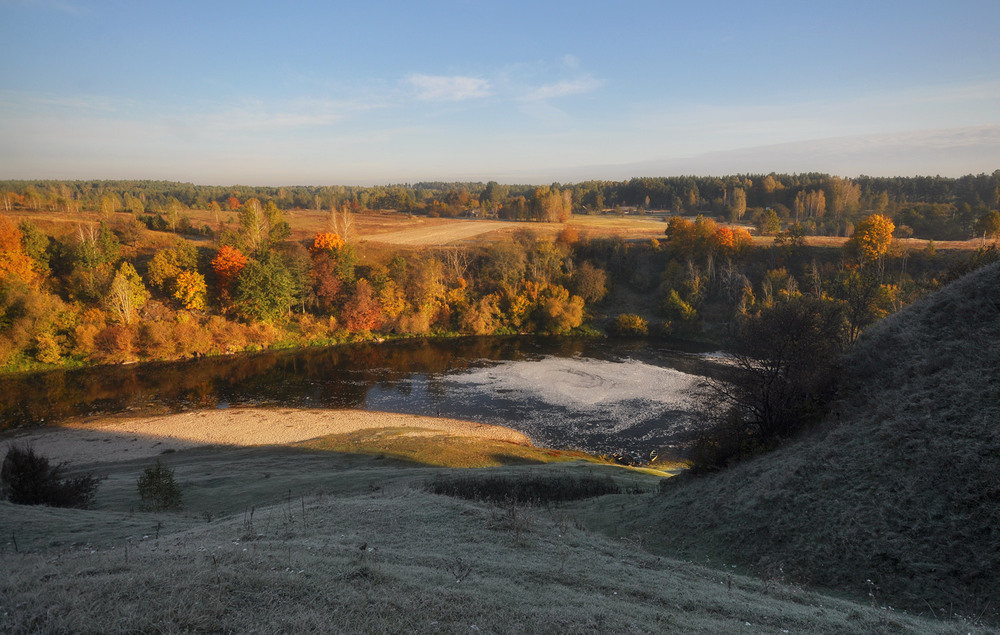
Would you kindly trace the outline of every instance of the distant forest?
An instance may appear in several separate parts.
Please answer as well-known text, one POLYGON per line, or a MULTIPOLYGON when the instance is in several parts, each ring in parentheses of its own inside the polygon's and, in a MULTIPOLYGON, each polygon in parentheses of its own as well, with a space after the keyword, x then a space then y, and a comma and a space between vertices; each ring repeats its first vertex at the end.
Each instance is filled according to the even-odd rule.
POLYGON ((627 181, 588 181, 575 184, 505 185, 494 182, 430 182, 366 187, 354 186, 210 186, 153 180, 35 181, 0 181, 0 210, 42 209, 67 212, 83 210, 112 213, 124 210, 154 218, 175 228, 186 209, 238 210, 245 200, 256 199, 282 210, 305 209, 346 211, 389 210, 432 216, 464 216, 563 222, 571 214, 672 212, 688 215, 704 214, 715 219, 756 225, 762 233, 775 233, 783 226, 797 225, 807 235, 851 236, 856 221, 876 212, 894 220, 898 236, 942 240, 963 240, 981 234, 981 220, 991 211, 1000 209, 1000 169, 992 173, 959 177, 870 177, 844 178, 818 173, 701 177, 689 176, 634 178, 627 181))

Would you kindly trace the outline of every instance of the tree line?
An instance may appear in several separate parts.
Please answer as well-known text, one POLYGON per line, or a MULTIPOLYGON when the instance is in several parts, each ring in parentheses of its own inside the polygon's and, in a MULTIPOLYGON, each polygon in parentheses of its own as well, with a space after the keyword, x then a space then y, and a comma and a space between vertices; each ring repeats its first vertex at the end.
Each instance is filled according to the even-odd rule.
MULTIPOLYGON (((170 233, 169 226, 140 222, 134 213, 122 211, 99 215, 96 222, 80 222, 70 234, 50 236, 33 220, 16 221, 0 212, 0 366, 7 368, 172 358, 406 334, 467 334, 564 333, 587 328, 588 317, 598 314, 607 322, 629 313, 630 298, 641 297, 656 309, 615 321, 610 330, 623 335, 654 333, 721 340, 732 326, 784 302, 805 297, 837 306, 847 340, 852 342, 867 325, 939 285, 959 257, 937 255, 933 245, 914 250, 897 241, 898 227, 888 214, 871 214, 857 219, 845 249, 806 247, 802 222, 777 227, 772 246, 756 246, 745 226, 723 224, 706 215, 669 217, 661 239, 633 243, 618 237, 590 239, 566 223, 554 240, 523 230, 512 240, 467 247, 369 254, 346 240, 354 214, 348 205, 327 211, 327 227, 306 240, 293 240, 284 212, 275 201, 229 196, 225 202, 235 221, 221 221, 195 241, 170 233), (616 310, 601 304, 615 290, 616 310)), ((537 205, 563 215, 571 197, 557 187, 534 188, 537 205)), ((494 188, 497 202, 508 201, 509 192, 494 188)))
POLYGON ((233 212, 251 198, 285 211, 295 209, 363 211, 390 210, 437 216, 474 216, 523 220, 560 221, 575 213, 645 213, 656 211, 705 216, 754 225, 768 233, 796 223, 808 234, 851 236, 855 222, 876 212, 892 219, 900 236, 940 240, 962 240, 982 234, 984 217, 1000 208, 1000 169, 992 173, 957 177, 871 177, 843 178, 820 173, 792 174, 750 174, 715 177, 684 176, 635 178, 625 181, 587 181, 575 184, 509 185, 491 182, 428 182, 373 186, 211 186, 161 181, 0 181, 0 211, 31 209, 71 212, 83 210, 110 213, 129 211, 137 216, 148 215, 173 229, 182 223, 185 209, 210 209, 233 212))

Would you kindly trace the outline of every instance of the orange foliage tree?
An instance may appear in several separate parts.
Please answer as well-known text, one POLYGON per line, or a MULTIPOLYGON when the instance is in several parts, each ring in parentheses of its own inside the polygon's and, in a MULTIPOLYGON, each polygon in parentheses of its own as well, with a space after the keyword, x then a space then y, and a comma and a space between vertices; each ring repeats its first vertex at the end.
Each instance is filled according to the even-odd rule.
POLYGON ((220 293, 224 297, 228 297, 230 293, 232 283, 249 261, 248 257, 243 254, 239 249, 226 245, 220 248, 215 258, 211 261, 211 265, 219 281, 220 293))
POLYGON ((313 245, 310 247, 310 251, 315 254, 342 249, 345 244, 345 240, 338 234, 333 232, 319 232, 314 237, 313 245))
POLYGON ((0 278, 15 277, 27 282, 32 282, 37 278, 33 268, 33 261, 24 251, 22 243, 22 233, 14 223, 4 216, 0 216, 0 278))
POLYGON ((714 242, 718 252, 724 256, 731 257, 737 256, 746 251, 752 244, 752 236, 744 229, 738 227, 734 229, 727 227, 718 227, 715 233, 714 242))
POLYGON ((364 279, 359 279, 356 284, 354 295, 346 302, 341 313, 341 320, 346 328, 352 332, 366 332, 375 330, 382 324, 383 318, 381 305, 371 285, 364 279))

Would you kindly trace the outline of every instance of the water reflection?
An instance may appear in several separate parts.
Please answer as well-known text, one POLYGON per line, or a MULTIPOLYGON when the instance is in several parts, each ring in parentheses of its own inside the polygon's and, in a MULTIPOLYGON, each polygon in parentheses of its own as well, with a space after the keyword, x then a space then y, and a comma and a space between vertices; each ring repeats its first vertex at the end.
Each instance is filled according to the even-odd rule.
MULTIPOLYGON (((500 394, 453 380, 466 373, 505 362, 524 362, 553 357, 611 361, 632 359, 697 375, 708 373, 712 367, 701 357, 677 351, 677 345, 653 347, 644 342, 628 343, 586 339, 521 337, 517 338, 469 338, 438 340, 417 340, 200 359, 181 362, 102 367, 9 377, 0 381, 0 428, 45 424, 73 416, 106 413, 158 414, 194 409, 249 406, 363 408, 481 420, 521 429, 543 443, 603 451, 638 442, 610 429, 586 436, 583 425, 565 427, 564 433, 539 431, 539 425, 594 416, 585 412, 568 412, 564 404, 550 404, 542 397, 525 393, 500 394)), ((636 429, 650 426, 649 420, 636 421, 636 429)), ((649 415, 654 418, 668 415, 658 411, 649 415)))

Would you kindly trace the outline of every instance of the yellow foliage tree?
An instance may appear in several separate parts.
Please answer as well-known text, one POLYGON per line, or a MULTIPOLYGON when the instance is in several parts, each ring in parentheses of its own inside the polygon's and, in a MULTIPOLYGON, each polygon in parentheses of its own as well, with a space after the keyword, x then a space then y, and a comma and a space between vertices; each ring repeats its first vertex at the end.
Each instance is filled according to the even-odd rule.
POLYGON ((207 284, 203 275, 194 271, 182 271, 176 276, 175 287, 173 297, 181 302, 185 309, 192 310, 202 310, 206 309, 206 303, 205 298, 207 291, 207 284))
POLYGON ((137 312, 145 303, 148 298, 148 293, 141 277, 130 263, 123 262, 113 280, 105 299, 105 305, 118 323, 124 325, 130 325, 135 321, 137 312))
POLYGON ((857 254, 862 265, 873 263, 877 264, 881 273, 883 269, 884 258, 892 243, 892 236, 895 226, 891 219, 881 214, 873 214, 857 223, 854 233, 848 244, 849 248, 857 254))

